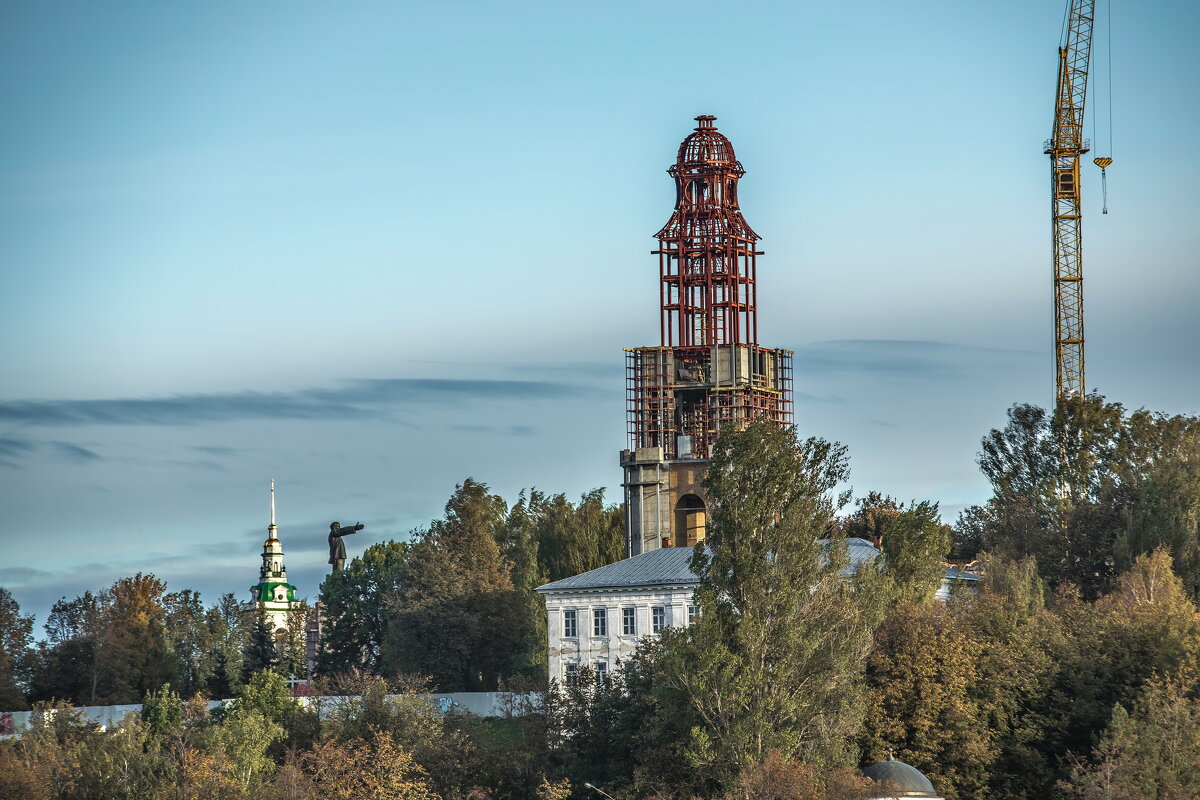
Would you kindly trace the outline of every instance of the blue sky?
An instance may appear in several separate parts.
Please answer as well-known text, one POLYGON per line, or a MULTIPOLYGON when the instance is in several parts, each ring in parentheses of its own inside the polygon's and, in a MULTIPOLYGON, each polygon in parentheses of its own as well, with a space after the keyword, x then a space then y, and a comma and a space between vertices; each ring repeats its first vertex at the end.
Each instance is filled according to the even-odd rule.
MULTIPOLYGON (((279 527, 301 595, 315 596, 329 520, 368 524, 349 549, 405 534, 437 515, 456 482, 473 475, 511 499, 524 486, 575 494, 602 485, 617 499, 624 434, 622 348, 658 343, 655 232, 670 214, 674 189, 665 171, 697 113, 715 114, 747 170, 740 195, 747 218, 760 235, 760 340, 795 350, 799 429, 849 444, 855 489, 940 501, 947 516, 987 495, 974 461, 979 439, 1014 401, 1050 403, 1053 385, 1048 166, 1040 144, 1049 134, 1062 1, 907 3, 344 3, 9 3, 0 10, 0 256, 6 312, 0 320, 0 505, 6 513, 0 582, 42 618, 49 603, 142 569, 212 598, 255 582, 271 477, 278 480, 279 527)), ((1200 284, 1195 91, 1200 65, 1191 41, 1200 13, 1192 3, 1150 2, 1113 8, 1113 140, 1108 147, 1106 0, 1101 0, 1091 108, 1101 149, 1111 149, 1109 216, 1100 215, 1098 170, 1084 173, 1088 385, 1132 407, 1200 413, 1195 303, 1200 284)))

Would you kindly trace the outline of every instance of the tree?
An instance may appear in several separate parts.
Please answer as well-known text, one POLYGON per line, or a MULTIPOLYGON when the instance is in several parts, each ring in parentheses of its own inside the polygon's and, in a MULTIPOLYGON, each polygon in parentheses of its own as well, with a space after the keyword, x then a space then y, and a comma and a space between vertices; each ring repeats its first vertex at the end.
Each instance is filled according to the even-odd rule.
POLYGON ((663 637, 667 674, 701 722, 691 733, 687 754, 715 786, 730 786, 742 770, 777 749, 785 759, 798 758, 822 769, 848 760, 861 717, 861 667, 869 649, 871 632, 842 574, 848 563, 845 547, 822 548, 818 543, 830 527, 835 506, 830 491, 849 475, 844 447, 815 438, 800 442, 793 431, 758 422, 741 432, 722 434, 714 448, 706 483, 711 513, 706 545, 696 547, 691 566, 701 579, 696 595, 701 617, 691 628, 663 637))
POLYGON ((316 710, 303 707, 293 695, 282 675, 273 670, 263 670, 253 674, 242 687, 232 707, 243 712, 255 712, 282 729, 285 735, 270 749, 269 754, 277 759, 287 749, 310 747, 320 732, 320 722, 316 710))
POLYGON ((1103 730, 1116 703, 1131 708, 1143 687, 1157 675, 1170 675, 1195 664, 1200 647, 1200 612, 1187 594, 1179 577, 1173 571, 1170 555, 1162 548, 1138 558, 1131 570, 1120 577, 1117 589, 1091 606, 1081 604, 1068 605, 1061 613, 1080 643, 1062 669, 1056 691, 1060 710, 1048 735, 1049 749, 1060 754, 1088 752, 1098 732, 1103 730))
POLYGON ((54 603, 45 625, 46 641, 40 645, 30 694, 32 701, 69 700, 80 705, 96 703, 98 694, 103 691, 101 684, 106 677, 101 670, 96 657, 103 628, 103 607, 101 598, 89 591, 69 601, 64 597, 54 603))
POLYGON ((441 691, 495 691, 501 679, 517 673, 530 622, 527 607, 513 588, 508 569, 497 543, 507 510, 502 499, 489 493, 487 486, 467 478, 447 503, 444 520, 436 520, 410 549, 404 592, 391 603, 393 612, 384 659, 387 673, 429 674, 441 691))
POLYGON ((64 698, 83 704, 119 704, 136 702, 148 691, 174 679, 177 667, 166 632, 164 599, 165 585, 154 576, 140 574, 119 580, 98 595, 87 592, 71 601, 64 598, 55 603, 46 625, 47 641, 39 654, 39 663, 32 693, 35 699, 64 698))
POLYGON ((922 607, 907 602, 897 607, 876 634, 876 646, 868 662, 868 677, 871 687, 864 736, 865 751, 876 760, 894 749, 897 757, 924 772, 946 796, 960 798, 986 798, 993 751, 993 736, 972 693, 979 680, 976 656, 980 644, 956 627, 950 613, 940 604, 922 607))
POLYGON ((33 615, 21 615, 19 605, 8 590, 0 587, 0 710, 19 710, 28 708, 25 691, 29 681, 33 658, 32 643, 33 615))
POLYGON ((245 650, 249 640, 250 626, 240 605, 232 593, 225 593, 206 613, 206 620, 214 645, 214 665, 208 688, 208 696, 216 698, 228 698, 236 694, 242 685, 242 673, 245 650))
POLYGON ((388 608, 403 592, 405 571, 409 552, 408 543, 390 541, 371 545, 361 555, 352 559, 344 570, 329 574, 322 583, 320 595, 324 608, 324 619, 321 645, 317 663, 318 674, 329 675, 354 667, 374 672, 380 671, 389 615, 388 608))
POLYGON ((164 621, 167 640, 177 666, 176 685, 181 694, 188 695, 208 690, 216 672, 218 654, 214 633, 199 593, 189 589, 164 595, 163 602, 165 610, 164 621))
POLYGON ((534 521, 539 569, 549 582, 586 572, 624 558, 624 540, 622 516, 619 506, 604 506, 604 489, 596 489, 582 495, 578 504, 574 506, 563 494, 547 495, 531 489, 527 502, 523 496, 520 503, 534 521))
POLYGON ((180 736, 183 723, 183 705, 181 697, 172 690, 169 684, 165 684, 156 692, 148 692, 143 699, 140 715, 143 729, 145 730, 148 741, 161 745, 180 736))
POLYGON ((522 491, 518 501, 510 510, 502 530, 500 545, 502 554, 510 566, 510 576, 519 602, 524 606, 523 612, 529 623, 526 627, 526 638, 524 642, 516 642, 519 653, 514 665, 515 671, 541 687, 545 682, 547 671, 547 627, 544 597, 534 590, 547 581, 546 574, 539 565, 541 549, 538 532, 541 494, 534 489, 528 496, 522 491))
POLYGON ((980 770, 990 771, 989 797, 1047 797, 1057 775, 1059 755, 1046 744, 1046 735, 1062 712, 1054 691, 1065 663, 1074 657, 1077 644, 1059 616, 1045 606, 1046 587, 1032 558, 1014 562, 986 555, 986 567, 979 595, 954 597, 947 607, 954 624, 953 634, 972 643, 975 678, 970 687, 970 699, 977 705, 977 725, 992 734, 993 758, 975 762, 980 770))
POLYGON ((277 638, 276 647, 279 657, 278 669, 282 674, 294 677, 305 677, 307 673, 307 625, 311 611, 307 603, 303 601, 297 601, 287 613, 285 634, 277 638))
POLYGON ((1200 797, 1200 700, 1197 696, 1197 680, 1194 671, 1174 677, 1159 677, 1152 680, 1134 703, 1130 713, 1121 704, 1116 705, 1103 738, 1095 750, 1093 763, 1078 766, 1060 788, 1079 799, 1100 797, 1116 800, 1177 800, 1200 797))
POLYGON ((439 800, 430 787, 428 773, 413 757, 412 753, 397 745, 389 732, 379 731, 367 739, 344 743, 328 740, 319 743, 309 752, 301 755, 300 764, 315 791, 314 796, 331 800, 359 800, 364 797, 379 800, 439 800))
POLYGON ((136 702, 149 691, 175 678, 177 666, 167 639, 165 624, 166 611, 164 604, 165 584, 153 576, 140 573, 132 577, 120 579, 108 590, 104 619, 105 624, 96 658, 99 669, 107 675, 111 684, 108 692, 101 700, 111 704, 136 702))
POLYGON ((932 602, 945 576, 945 558, 950 548, 953 531, 940 521, 937 504, 927 501, 906 505, 878 492, 870 492, 867 496, 859 499, 855 511, 841 526, 843 535, 867 539, 883 551, 884 557, 871 565, 884 576, 883 586, 877 588, 886 594, 889 602, 906 602, 920 605, 932 602))
POLYGON ((985 549, 1016 557, 1033 556, 1052 585, 1074 583, 1089 600, 1112 589, 1116 576, 1132 565, 1135 559, 1161 545, 1169 547, 1193 597, 1200 593, 1200 417, 1161 415, 1142 410, 1127 414, 1123 407, 1094 394, 1060 401, 1052 415, 1033 405, 1017 405, 1008 411, 1009 424, 984 438, 978 464, 993 486, 993 495, 986 507, 969 509, 960 520, 962 532, 980 540, 985 549))
POLYGON ((772 751, 765 759, 752 765, 742 773, 735 789, 725 795, 726 800, 867 800, 876 794, 873 782, 852 770, 843 768, 822 776, 810 764, 784 759, 778 751, 772 751))
POLYGON ((259 613, 256 618, 243 653, 242 681, 244 683, 250 680, 252 676, 263 670, 274 670, 278 665, 280 660, 272 627, 268 624, 265 614, 259 613))
POLYGON ((228 761, 230 774, 246 793, 253 792, 270 778, 275 770, 275 764, 266 754, 273 743, 284 736, 283 728, 254 709, 236 707, 218 724, 208 730, 207 750, 218 752, 228 761))

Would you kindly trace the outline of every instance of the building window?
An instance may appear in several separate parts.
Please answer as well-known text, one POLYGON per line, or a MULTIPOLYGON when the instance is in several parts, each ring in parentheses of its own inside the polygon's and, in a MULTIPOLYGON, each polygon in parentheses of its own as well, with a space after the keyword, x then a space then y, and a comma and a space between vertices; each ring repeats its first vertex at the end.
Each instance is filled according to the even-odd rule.
POLYGON ((694 624, 700 613, 700 606, 693 604, 688 606, 687 613, 687 620, 689 625, 694 624))
POLYGON ((597 661, 595 664, 595 676, 597 683, 606 683, 608 676, 608 661, 597 661))
POLYGON ((660 633, 666 625, 666 616, 664 607, 654 607, 652 610, 652 633, 660 633))
POLYGON ((566 686, 577 686, 579 670, 579 665, 575 663, 568 663, 564 665, 564 678, 566 686))
POLYGON ((578 636, 577 617, 577 611, 573 609, 571 610, 565 610, 563 620, 563 636, 567 638, 574 638, 578 636))
POLYGON ((607 608, 598 608, 593 610, 593 635, 598 637, 607 636, 607 608))
POLYGON ((631 607, 622 608, 622 633, 626 636, 635 636, 637 633, 636 618, 636 609, 631 607))

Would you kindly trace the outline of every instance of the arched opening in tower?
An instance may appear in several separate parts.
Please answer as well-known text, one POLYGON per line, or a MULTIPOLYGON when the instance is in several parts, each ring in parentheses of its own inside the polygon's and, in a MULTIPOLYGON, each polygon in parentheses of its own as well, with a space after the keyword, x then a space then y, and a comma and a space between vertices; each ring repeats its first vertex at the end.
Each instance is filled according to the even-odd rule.
POLYGON ((706 507, 703 499, 694 494, 686 494, 681 497, 675 507, 675 533, 673 545, 677 547, 693 546, 704 539, 706 524, 706 507))

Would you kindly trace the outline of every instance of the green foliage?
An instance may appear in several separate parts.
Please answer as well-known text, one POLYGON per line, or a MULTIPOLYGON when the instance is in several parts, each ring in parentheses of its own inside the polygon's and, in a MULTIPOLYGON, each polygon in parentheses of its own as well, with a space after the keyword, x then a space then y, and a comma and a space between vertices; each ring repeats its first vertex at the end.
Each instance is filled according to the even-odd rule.
POLYGON ((243 651, 242 682, 248 681, 250 677, 264 670, 273 670, 278 667, 280 659, 276 644, 274 633, 264 614, 258 614, 250 630, 249 637, 243 651))
POLYGON ((1079 644, 1068 656, 1055 690, 1062 708, 1047 731, 1047 744, 1055 753, 1086 753, 1098 732, 1104 728, 1115 703, 1131 707, 1143 686, 1156 675, 1169 675, 1197 665, 1197 653, 1200 649, 1200 613, 1173 571, 1170 556, 1163 549, 1139 558, 1129 572, 1121 576, 1116 590, 1093 604, 1068 603, 1059 611, 1079 644))
POLYGON ((603 504, 603 490, 588 492, 574 505, 563 495, 547 495, 535 489, 523 492, 512 509, 484 485, 468 477, 448 501, 443 519, 435 520, 410 543, 390 542, 370 547, 344 571, 330 575, 321 587, 326 619, 317 672, 327 675, 355 668, 391 675, 427 673, 442 690, 544 685, 546 660, 544 599, 534 591, 540 584, 609 564, 623 556, 623 532, 620 510, 603 504))
POLYGON ((1047 786, 1053 783, 1058 755, 1047 750, 1044 739, 1047 728, 1060 713, 1052 691, 1076 645, 1059 616, 1045 607, 1045 587, 1032 560, 1012 562, 988 557, 984 584, 979 595, 954 598, 948 607, 958 635, 973 641, 976 678, 969 693, 978 710, 975 724, 993 734, 993 762, 977 761, 979 769, 989 771, 991 796, 1009 797, 1044 796, 1047 786))
POLYGON ((980 677, 976 655, 981 645, 955 625, 949 613, 940 605, 921 607, 908 603, 897 606, 876 636, 876 646, 867 664, 871 689, 863 744, 869 761, 881 760, 893 748, 897 757, 926 773, 944 796, 951 798, 986 797, 995 732, 981 723, 983 714, 974 692, 980 677))
POLYGON ((506 508, 502 499, 488 492, 486 485, 467 479, 446 504, 444 520, 436 520, 411 548, 403 593, 394 602, 383 662, 386 673, 428 674, 441 691, 495 691, 501 679, 517 673, 531 626, 529 607, 515 590, 497 541, 505 519, 506 508))
POLYGON ((276 649, 279 659, 276 669, 284 676, 303 678, 307 676, 307 624, 311 610, 305 601, 297 601, 287 613, 287 622, 284 634, 276 638, 276 649))
POLYGON ((61 600, 54 604, 46 626, 47 640, 40 653, 31 691, 35 699, 65 698, 84 704, 119 704, 136 702, 149 690, 175 678, 178 669, 165 627, 164 584, 153 576, 140 574, 120 580, 97 596, 88 592, 72 601, 61 600))
POLYGON ((331 573, 322 583, 320 597, 324 607, 325 618, 317 670, 319 674, 329 675, 355 667, 375 672, 382 668, 382 655, 388 623, 388 608, 403 590, 409 547, 408 543, 389 541, 368 546, 362 555, 351 559, 344 571, 331 573))
POLYGON ((697 774, 685 756, 692 729, 701 722, 683 693, 666 678, 664 655, 672 648, 667 642, 679 632, 668 628, 662 641, 644 640, 634 655, 602 683, 597 683, 591 670, 585 666, 574 686, 561 687, 554 681, 544 699, 548 749, 560 772, 578 785, 588 782, 604 787, 613 794, 640 797, 666 792, 688 795, 705 791, 709 782, 697 774))
POLYGON ((706 547, 697 546, 692 563, 701 580, 695 596, 701 611, 698 622, 678 636, 664 637, 664 672, 699 719, 690 736, 686 756, 714 786, 731 786, 741 771, 776 749, 786 758, 797 757, 823 768, 848 760, 861 717, 861 671, 872 633, 842 574, 848 563, 844 545, 823 549, 818 542, 830 528, 835 507, 830 491, 849 474, 843 446, 816 439, 799 442, 793 431, 763 423, 720 437, 714 450, 706 484, 711 512, 706 547))
POLYGON ((31 729, 14 744, 14 766, 22 771, 27 782, 37 784, 47 797, 63 800, 136 800, 154 797, 177 779, 171 757, 157 746, 151 746, 146 730, 136 715, 129 715, 119 724, 105 730, 86 722, 66 704, 36 705, 31 729))
POLYGON ((1093 764, 1080 764, 1060 786, 1065 793, 1081 799, 1101 797, 1113 800, 1177 800, 1200 797, 1200 701, 1195 673, 1190 672, 1177 677, 1159 677, 1151 681, 1135 701, 1129 713, 1122 704, 1116 705, 1103 738, 1095 751, 1093 764))
POLYGON ((1161 545, 1169 548, 1190 593, 1200 594, 1200 417, 1159 415, 1142 410, 1127 414, 1122 406, 1095 395, 1062 401, 1051 416, 1036 406, 1018 405, 1009 410, 1006 428, 992 431, 983 441, 978 463, 994 488, 987 507, 970 509, 960 520, 960 533, 987 549, 1018 557, 1034 556, 1043 574, 1055 585, 1073 583, 1090 599, 1112 588, 1116 576, 1140 556, 1161 545))
POLYGON ((269 719, 256 709, 235 707, 232 712, 226 715, 220 724, 207 729, 206 747, 220 753, 228 760, 231 774, 248 792, 260 786, 274 773, 276 763, 266 754, 274 742, 284 737, 285 733, 281 725, 269 719))
POLYGON ((871 583, 868 592, 882 595, 881 599, 888 604, 899 603, 927 604, 932 603, 945 575, 945 558, 950 548, 953 531, 941 522, 936 503, 925 501, 908 506, 878 492, 872 492, 858 500, 855 512, 841 524, 843 535, 867 539, 883 550, 884 557, 875 561, 871 568, 880 573, 881 580, 872 583, 866 575, 860 576, 860 584, 871 583))
POLYGON ((270 670, 263 670, 253 674, 242 688, 235 702, 235 707, 247 711, 257 712, 270 721, 283 726, 298 707, 298 703, 291 693, 284 678, 278 673, 270 670))
POLYGON ((207 696, 215 699, 232 697, 240 688, 242 681, 243 652, 248 642, 250 627, 240 605, 232 594, 226 593, 206 613, 206 620, 214 645, 214 658, 213 673, 208 683, 207 696))
POLYGON ((216 670, 217 656, 216 641, 199 594, 189 588, 181 591, 166 594, 163 599, 166 636, 177 667, 175 679, 176 687, 182 694, 190 695, 208 689, 213 680, 216 670))
POLYGON ((143 728, 149 741, 158 744, 163 744, 180 735, 183 722, 183 706, 181 697, 174 692, 168 684, 164 684, 157 692, 150 692, 143 698, 140 716, 143 728))
POLYGON ((28 708, 25 692, 33 665, 32 635, 33 615, 21 615, 19 605, 8 590, 0 586, 0 710, 19 710, 28 708))
POLYGON ((604 489, 596 489, 584 494, 578 504, 572 504, 563 494, 547 495, 534 489, 527 494, 523 493, 510 518, 527 516, 532 524, 538 570, 544 582, 557 580, 592 570, 624 558, 623 523, 619 507, 605 507, 604 502, 604 489))

